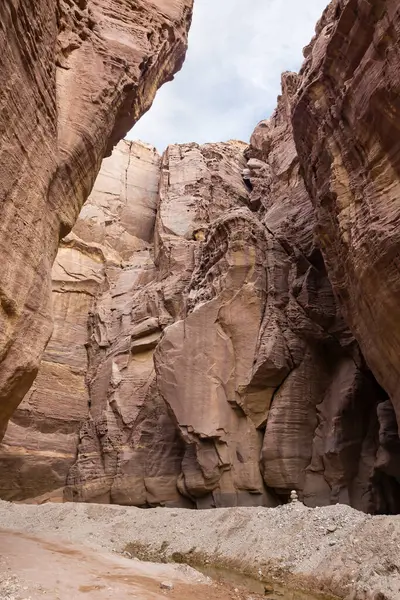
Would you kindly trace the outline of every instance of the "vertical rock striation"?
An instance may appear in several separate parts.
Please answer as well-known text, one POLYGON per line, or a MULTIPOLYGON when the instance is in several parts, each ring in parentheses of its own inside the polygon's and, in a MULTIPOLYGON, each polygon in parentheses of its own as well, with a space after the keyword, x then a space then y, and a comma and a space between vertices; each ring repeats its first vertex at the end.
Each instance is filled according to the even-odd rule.
MULTIPOLYGON (((293 488, 309 507, 340 502, 368 512, 400 512, 400 491, 397 370, 397 154, 397 47, 400 13, 393 1, 332 0, 321 19, 299 75, 285 72, 276 112, 256 127, 248 147, 240 142, 172 145, 161 158, 153 148, 139 142, 121 142, 103 165, 93 192, 72 232, 63 239, 53 270, 54 331, 35 383, 11 421, 0 449, 0 496, 9 499, 57 499, 119 503, 140 506, 169 505, 201 508, 238 505, 272 505, 287 500, 293 488)), ((137 32, 113 30, 127 18, 124 4, 111 7, 118 20, 109 22, 109 7, 98 0, 90 9, 84 5, 78 27, 62 2, 58 18, 60 54, 58 136, 65 135, 62 166, 57 163, 47 197, 51 212, 32 213, 43 233, 43 218, 53 219, 61 237, 70 228, 100 158, 153 96, 160 72, 174 72, 184 44, 185 21, 190 13, 185 3, 153 4, 149 13, 137 2, 137 32), (74 80, 82 82, 90 61, 73 61, 92 44, 95 59, 100 32, 114 48, 151 27, 146 39, 160 52, 140 65, 136 88, 121 82, 127 100, 119 105, 108 85, 89 120, 84 104, 62 100, 74 80), (89 125, 105 107, 101 128, 93 132, 89 125), (73 186, 76 207, 64 203, 73 186), (98 135, 104 145, 100 153, 92 136, 98 135), (175 26, 164 32, 165 18, 175 26)), ((33 327, 8 291, 0 297, 10 327, 33 327)), ((39 306, 36 292, 29 295, 29 318, 48 320, 47 296, 39 306)), ((28 381, 34 371, 24 367, 10 372, 14 388, 23 391, 15 373, 28 381)), ((34 260, 34 252, 17 278, 25 286, 34 260)), ((18 224, 11 248, 24 249, 18 240, 27 233, 18 224)), ((43 277, 52 252, 40 254, 47 264, 34 272, 43 277)), ((48 166, 34 154, 37 169, 48 166)), ((43 336, 30 351, 31 357, 44 341, 43 336)))
MULTIPOLYGON (((75 463, 81 426, 87 419, 91 401, 89 384, 92 361, 88 325, 96 305, 97 298, 109 292, 123 267, 132 254, 138 257, 136 271, 149 260, 149 241, 152 237, 155 217, 160 158, 155 149, 139 143, 134 144, 122 141, 116 148, 112 156, 105 160, 91 195, 81 212, 80 218, 73 231, 62 242, 52 271, 53 295, 54 331, 44 355, 38 375, 32 387, 13 416, 3 440, 0 467, 2 485, 8 491, 4 496, 10 499, 36 496, 47 491, 62 488, 65 484, 69 469, 75 463)), ((135 264, 127 270, 135 281, 135 264)))
POLYGON ((190 268, 190 276, 179 280, 187 280, 178 321, 166 329, 155 354, 155 366, 159 391, 179 427, 184 451, 178 485, 179 491, 198 507, 269 504, 275 501, 265 488, 258 465, 263 433, 258 428, 260 417, 256 404, 247 393, 255 352, 258 331, 262 317, 266 281, 264 262, 266 246, 265 232, 248 207, 248 194, 240 175, 244 166, 243 143, 205 145, 199 149, 195 146, 170 148, 166 157, 168 170, 161 189, 161 203, 158 222, 160 241, 156 240, 162 258, 161 267, 166 274, 170 272, 165 288, 172 308, 179 304, 176 294, 176 267, 190 268))
POLYGON ((265 282, 264 254, 266 249, 263 230, 248 207, 248 193, 240 175, 245 164, 243 143, 171 146, 161 160, 153 149, 141 144, 122 142, 111 157, 106 159, 94 189, 72 233, 64 240, 53 270, 56 327, 34 386, 14 416, 1 446, 2 496, 9 498, 32 498, 63 487, 66 499, 113 502, 141 506, 159 504, 194 506, 276 503, 265 488, 258 464, 263 434, 258 428, 260 418, 245 391, 252 365, 262 311, 265 282), (63 391, 70 398, 71 410, 61 402, 63 391), (240 404, 242 395, 250 407, 247 415, 240 404), (10 486, 9 472, 16 474, 10 486), (51 437, 51 428, 60 435, 51 437))
POLYGON ((192 0, 58 0, 38 0, 34 3, 6 0, 0 6, 0 67, 2 86, 0 121, 0 254, 2 258, 2 275, 0 285, 0 432, 34 380, 42 353, 51 333, 51 266, 56 255, 59 241, 72 227, 92 187, 103 157, 150 106, 157 88, 180 68, 185 54, 187 30, 190 24, 192 0))
POLYGON ((294 105, 293 122, 295 140, 307 188, 315 208, 318 242, 322 251, 329 276, 346 320, 375 376, 390 398, 379 411, 380 437, 385 449, 380 452, 378 462, 381 470, 398 478, 398 424, 400 417, 399 357, 400 335, 398 300, 400 289, 400 278, 398 265, 400 204, 399 197, 399 140, 400 106, 399 49, 400 15, 398 2, 336 0, 329 5, 317 27, 315 38, 305 51, 306 60, 301 71, 301 80, 294 105))
POLYGON ((297 489, 303 502, 312 506, 341 501, 370 512, 395 511, 399 501, 395 470, 397 448, 392 429, 395 420, 389 401, 367 368, 357 344, 341 317, 314 234, 314 210, 302 180, 289 117, 299 81, 295 74, 285 74, 279 105, 271 120, 258 124, 248 148, 242 143, 170 146, 161 159, 152 147, 122 141, 103 165, 92 194, 71 234, 62 242, 53 270, 55 329, 35 384, 12 419, 0 449, 0 495, 6 499, 48 498, 151 506, 158 505, 197 507, 244 505, 272 505, 287 499, 291 489, 297 489), (241 174, 246 167, 252 191, 245 186, 241 174))
POLYGON ((247 191, 241 178, 244 144, 231 142, 222 144, 170 146, 164 155, 160 166, 158 204, 153 233, 154 244, 151 253, 135 252, 116 274, 113 285, 97 300, 91 324, 89 383, 91 402, 88 418, 80 430, 77 460, 67 476, 66 499, 114 502, 142 506, 160 504, 203 507, 223 505, 276 503, 265 488, 258 465, 263 436, 234 400, 252 365, 261 311, 263 280, 263 254, 258 249, 258 224, 247 206, 247 191), (254 318, 244 318, 248 299, 254 307, 254 318), (247 248, 247 234, 255 231, 253 247, 247 248), (236 342, 231 341, 229 320, 236 331, 236 342), (235 310, 243 317, 236 323, 235 310))
POLYGON ((366 366, 357 344, 344 322, 333 292, 315 234, 316 223, 314 210, 302 178, 291 125, 291 114, 301 77, 287 72, 282 79, 282 95, 278 101, 278 107, 271 119, 260 123, 253 134, 247 154, 252 189, 251 204, 259 207, 259 218, 267 231, 270 241, 267 257, 267 298, 259 337, 253 383, 260 389, 270 389, 273 395, 266 426, 260 467, 266 484, 283 494, 292 489, 300 490, 302 499, 310 506, 339 502, 346 503, 366 511, 394 510, 398 501, 398 486, 395 480, 387 481, 385 475, 377 469, 376 460, 379 445, 377 408, 386 398, 366 366))

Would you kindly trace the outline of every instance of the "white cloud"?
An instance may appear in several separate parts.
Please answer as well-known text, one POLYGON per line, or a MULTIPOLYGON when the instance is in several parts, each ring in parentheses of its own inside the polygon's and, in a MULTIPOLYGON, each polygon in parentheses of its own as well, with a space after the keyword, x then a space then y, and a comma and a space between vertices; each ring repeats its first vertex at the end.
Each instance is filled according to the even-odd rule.
POLYGON ((280 77, 282 70, 299 70, 302 60, 302 48, 311 40, 316 22, 327 4, 327 0, 236 0, 195 0, 194 16, 189 39, 189 48, 183 68, 174 81, 165 85, 158 93, 151 109, 128 134, 129 139, 140 138, 162 150, 170 143, 222 141, 233 138, 247 140, 258 121, 269 116, 276 105, 276 98, 280 91, 280 77))

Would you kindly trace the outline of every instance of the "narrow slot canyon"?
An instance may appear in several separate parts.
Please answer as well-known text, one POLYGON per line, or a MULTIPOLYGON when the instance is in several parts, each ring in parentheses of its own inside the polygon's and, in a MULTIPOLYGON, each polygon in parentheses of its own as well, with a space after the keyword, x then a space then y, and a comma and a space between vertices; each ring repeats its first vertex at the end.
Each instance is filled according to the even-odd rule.
POLYGON ((399 69, 400 11, 397 0, 332 0, 324 10, 298 72, 284 71, 274 113, 254 126, 250 139, 202 143, 170 143, 162 153, 145 141, 126 139, 129 129, 150 109, 158 88, 175 77, 185 62, 193 0, 39 0, 34 7, 18 0, 6 0, 0 8, 0 75, 5 86, 0 94, 0 251, 3 261, 0 290, 0 540, 0 600, 91 598, 187 598, 318 600, 400 600, 400 458, 398 373, 400 368, 399 271, 398 267, 400 78, 399 69))

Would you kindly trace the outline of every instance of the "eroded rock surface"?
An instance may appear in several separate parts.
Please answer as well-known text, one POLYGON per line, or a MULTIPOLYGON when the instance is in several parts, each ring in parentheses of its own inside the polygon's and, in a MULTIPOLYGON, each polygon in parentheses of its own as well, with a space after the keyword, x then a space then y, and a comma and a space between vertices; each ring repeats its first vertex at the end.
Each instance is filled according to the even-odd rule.
MULTIPOLYGON (((32 497, 47 491, 62 488, 65 484, 69 469, 75 463, 81 426, 87 419, 91 401, 90 382, 92 363, 89 328, 98 297, 107 292, 107 301, 111 296, 110 288, 118 278, 126 259, 134 255, 134 262, 126 264, 126 285, 134 284, 142 266, 150 264, 148 238, 153 236, 159 174, 160 157, 154 149, 145 145, 120 142, 111 157, 105 160, 91 196, 82 210, 80 218, 72 233, 63 240, 53 267, 53 294, 54 332, 45 352, 37 378, 10 422, 2 447, 2 457, 0 464, 1 478, 10 498, 32 497), (137 210, 142 215, 138 220, 137 210)), ((98 351, 107 344, 101 338, 101 321, 100 317, 98 351)), ((106 313, 108 305, 100 309, 100 314, 106 313)), ((107 399, 107 386, 103 393, 107 399)), ((116 298, 120 291, 116 286, 116 298)), ((97 404, 102 406, 100 396, 97 404)))
POLYGON ((283 79, 283 93, 273 118, 258 125, 248 148, 242 143, 170 146, 161 158, 153 148, 141 143, 121 142, 111 157, 105 160, 93 192, 72 232, 63 242, 53 269, 53 294, 56 326, 36 382, 11 421, 0 451, 0 494, 6 499, 49 498, 151 506, 158 505, 201 507, 240 505, 272 505, 287 499, 292 488, 308 506, 344 502, 369 512, 395 511, 399 501, 395 470, 398 447, 393 435, 394 416, 389 401, 366 366, 357 344, 342 320, 314 234, 315 222, 313 207, 302 181, 290 123, 291 106, 298 84, 297 76, 288 73, 283 79), (251 193, 241 177, 248 168, 251 193))
POLYGON ((190 23, 192 0, 58 0, 40 0, 33 2, 6 0, 0 6, 0 66, 2 89, 0 124, 0 252, 2 263, 0 294, 0 438, 8 419, 30 387, 36 374, 41 356, 52 329, 51 306, 51 267, 57 252, 59 240, 71 229, 91 189, 104 156, 150 106, 157 88, 180 68, 185 54, 187 31, 190 23))
POLYGON ((166 504, 195 505, 275 503, 265 489, 258 465, 263 433, 257 429, 260 415, 245 414, 235 398, 247 384, 252 365, 261 316, 265 283, 263 230, 247 206, 248 193, 240 175, 245 164, 243 143, 171 146, 161 159, 153 149, 143 144, 122 142, 111 157, 106 159, 92 195, 72 233, 63 242, 53 270, 56 326, 37 380, 11 422, 2 446, 3 487, 6 498, 34 497, 66 486, 66 499, 91 500, 139 505, 166 504), (214 291, 207 285, 215 270, 214 291), (186 332, 192 328, 189 346, 185 344, 186 332), (72 410, 62 401, 69 396, 72 410), (157 359, 154 366, 153 353, 157 346, 157 359), (208 321, 212 312, 216 322, 208 321), (197 375, 191 370, 196 363, 197 375))
MULTIPOLYGON (((316 210, 318 241, 324 256, 329 276, 349 326, 358 341, 366 359, 376 378, 389 395, 399 422, 400 414, 399 358, 400 334, 398 301, 400 289, 400 279, 398 262, 400 205, 399 196, 399 132, 400 114, 399 42, 400 22, 399 7, 397 1, 379 2, 364 2, 360 0, 335 1, 330 4, 317 27, 316 37, 307 49, 294 111, 293 122, 296 143, 307 187, 316 210)), ((387 469, 393 473, 393 464, 387 469)))
POLYGON ((68 499, 101 501, 140 505, 169 504, 201 507, 239 503, 254 504, 275 502, 265 489, 258 465, 263 436, 235 402, 235 395, 251 369, 260 317, 262 289, 262 254, 248 247, 248 234, 259 226, 246 205, 247 192, 241 177, 244 162, 242 143, 231 142, 224 144, 170 146, 163 156, 159 174, 159 200, 154 227, 154 250, 135 253, 117 275, 113 286, 98 300, 91 325, 92 334, 89 352, 92 356, 90 379, 91 406, 89 418, 81 429, 77 461, 69 473, 65 495, 68 499), (225 320, 237 329, 235 343, 219 321, 218 312, 226 312, 225 320), (248 298, 254 305, 254 323, 246 336, 252 314, 244 315, 248 298), (236 310, 244 317, 238 322, 228 314, 236 310))
POLYGON ((382 418, 378 419, 379 409, 386 397, 367 368, 356 342, 344 322, 330 284, 315 233, 316 223, 314 209, 302 179, 291 126, 291 112, 301 78, 288 72, 282 79, 282 92, 276 112, 271 119, 260 123, 253 134, 247 155, 252 188, 251 201, 253 206, 261 205, 259 216, 270 237, 270 246, 267 256, 267 299, 258 344, 255 376, 257 388, 271 388, 274 394, 266 425, 262 454, 261 467, 265 483, 279 491, 300 490, 302 499, 311 506, 340 502, 368 511, 395 511, 398 504, 398 484, 380 469, 377 460, 379 443, 378 432, 382 418))
POLYGON ((151 506, 158 505, 197 507, 274 504, 287 500, 292 489, 309 507, 341 502, 368 512, 400 512, 400 490, 396 345, 396 143, 396 50, 397 14, 394 5, 334 0, 323 14, 300 74, 285 73, 275 115, 258 125, 247 148, 241 141, 216 144, 170 146, 162 157, 145 144, 122 142, 103 166, 94 191, 72 233, 64 239, 52 273, 56 327, 34 386, 13 418, 0 450, 0 495, 7 499, 61 499, 151 506))

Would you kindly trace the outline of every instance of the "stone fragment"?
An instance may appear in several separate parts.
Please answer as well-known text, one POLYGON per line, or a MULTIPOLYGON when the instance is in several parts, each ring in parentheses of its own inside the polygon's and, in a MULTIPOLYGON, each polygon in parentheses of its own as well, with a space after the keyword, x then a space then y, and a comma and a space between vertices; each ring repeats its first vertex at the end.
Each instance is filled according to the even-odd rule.
POLYGON ((337 530, 337 526, 335 525, 329 525, 327 528, 327 532, 330 533, 332 533, 336 531, 337 530))
POLYGON ((174 588, 174 586, 172 582, 169 582, 165 581, 160 583, 160 589, 168 591, 172 591, 174 588))
POLYGON ((251 158, 247 163, 247 166, 250 171, 253 170, 257 170, 262 168, 266 166, 266 165, 267 164, 262 161, 255 158, 251 158))

